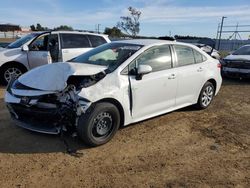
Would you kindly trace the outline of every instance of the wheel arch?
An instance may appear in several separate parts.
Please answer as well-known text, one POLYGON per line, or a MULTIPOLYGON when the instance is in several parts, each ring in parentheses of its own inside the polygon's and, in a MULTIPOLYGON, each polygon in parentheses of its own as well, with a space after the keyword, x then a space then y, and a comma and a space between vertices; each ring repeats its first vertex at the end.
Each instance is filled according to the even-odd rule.
POLYGON ((206 81, 204 83, 201 88, 199 93, 197 97, 196 104, 198 102, 202 89, 207 82, 208 82, 212 83, 214 87, 214 89, 215 93, 217 88, 217 83, 215 79, 213 78, 211 78, 206 81))
POLYGON ((14 65, 21 67, 24 72, 27 72, 28 70, 28 68, 26 66, 19 62, 15 61, 9 61, 1 65, 0 70, 0 71, 4 70, 4 68, 9 66, 14 65))
POLYGON ((217 87, 217 83, 215 79, 212 78, 208 80, 205 82, 209 82, 212 83, 214 87, 214 91, 216 92, 217 87))
POLYGON ((118 108, 120 115, 120 127, 124 125, 125 119, 125 115, 124 110, 120 102, 117 100, 113 98, 105 98, 100 100, 99 100, 94 103, 97 103, 106 102, 110 103, 114 105, 118 108))

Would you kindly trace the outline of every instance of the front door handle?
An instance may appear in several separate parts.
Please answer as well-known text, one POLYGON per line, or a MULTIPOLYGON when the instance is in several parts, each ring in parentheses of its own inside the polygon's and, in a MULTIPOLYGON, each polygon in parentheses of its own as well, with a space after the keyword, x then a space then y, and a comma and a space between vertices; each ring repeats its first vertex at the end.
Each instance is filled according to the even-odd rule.
POLYGON ((200 66, 197 70, 197 72, 202 72, 203 70, 202 66, 201 68, 200 66))
POLYGON ((176 77, 176 75, 175 74, 171 74, 168 78, 169 79, 175 79, 176 77))

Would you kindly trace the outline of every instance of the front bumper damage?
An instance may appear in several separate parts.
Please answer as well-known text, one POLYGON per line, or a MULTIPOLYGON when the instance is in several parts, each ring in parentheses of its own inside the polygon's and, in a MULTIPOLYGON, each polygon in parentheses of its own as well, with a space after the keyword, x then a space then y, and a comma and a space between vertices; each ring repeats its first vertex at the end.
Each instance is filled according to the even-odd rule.
MULTIPOLYGON (((37 95, 38 90, 33 90, 36 92, 36 96, 20 96, 13 93, 11 88, 11 84, 8 85, 5 97, 5 101, 10 113, 13 120, 15 124, 23 128, 33 131, 50 134, 59 134, 62 130, 66 131, 70 129, 75 130, 78 120, 82 113, 85 113, 87 109, 91 106, 91 102, 87 100, 82 98, 78 95, 79 91, 76 91, 75 87, 72 85, 67 86, 63 91, 56 93, 37 95)), ((45 93, 42 90, 41 93, 45 93)))
POLYGON ((222 76, 236 78, 250 78, 250 61, 244 60, 225 60, 225 58, 222 62, 222 76))

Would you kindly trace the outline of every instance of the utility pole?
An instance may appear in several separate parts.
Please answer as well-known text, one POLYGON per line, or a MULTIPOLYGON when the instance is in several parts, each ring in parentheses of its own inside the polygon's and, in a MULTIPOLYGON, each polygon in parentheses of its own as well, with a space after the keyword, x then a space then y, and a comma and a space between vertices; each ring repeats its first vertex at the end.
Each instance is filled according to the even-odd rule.
POLYGON ((101 24, 97 24, 97 30, 99 35, 100 31, 100 29, 99 31, 100 27, 101 24))
POLYGON ((224 19, 228 17, 223 16, 221 21, 221 25, 219 26, 221 26, 219 36, 218 46, 218 50, 220 50, 221 36, 223 27, 224 19))
POLYGON ((218 49, 218 38, 220 27, 220 23, 219 23, 217 28, 216 39, 215 47, 213 48, 218 49))

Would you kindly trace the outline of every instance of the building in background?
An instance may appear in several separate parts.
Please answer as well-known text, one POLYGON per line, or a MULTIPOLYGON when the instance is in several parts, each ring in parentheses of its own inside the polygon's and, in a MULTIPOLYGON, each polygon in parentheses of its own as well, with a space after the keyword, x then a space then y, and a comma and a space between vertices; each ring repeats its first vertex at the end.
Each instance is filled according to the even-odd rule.
POLYGON ((30 28, 26 27, 22 27, 18 25, 12 24, 6 23, 8 24, 3 23, 5 24, 0 24, 0 38, 14 38, 12 39, 18 38, 31 32, 30 28))

